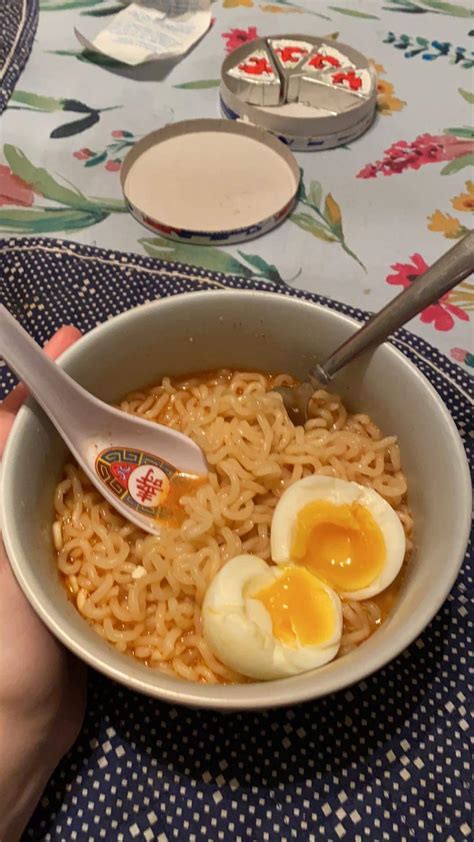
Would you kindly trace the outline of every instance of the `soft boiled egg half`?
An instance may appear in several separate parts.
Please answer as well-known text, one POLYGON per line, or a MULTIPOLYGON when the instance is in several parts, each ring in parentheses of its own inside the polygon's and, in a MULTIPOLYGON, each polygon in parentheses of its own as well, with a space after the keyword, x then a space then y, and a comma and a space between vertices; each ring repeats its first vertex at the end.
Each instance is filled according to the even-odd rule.
POLYGON ((316 668, 333 659, 339 649, 342 633, 342 612, 340 600, 336 593, 307 569, 296 565, 270 566, 261 558, 251 555, 239 555, 228 561, 215 577, 206 593, 202 608, 203 631, 206 641, 216 655, 230 668, 249 677, 264 680, 286 677, 316 668))
POLYGON ((287 565, 290 561, 302 565, 322 580, 344 598, 355 600, 363 600, 373 597, 389 586, 396 577, 403 563, 406 547, 405 534, 397 512, 375 491, 356 483, 325 476, 312 475, 296 482, 284 492, 277 505, 273 516, 271 530, 271 552, 273 561, 280 565, 287 565))
POLYGON ((364 600, 374 596, 389 586, 400 571, 405 555, 405 534, 399 517, 387 502, 375 491, 355 483, 324 476, 313 475, 296 482, 284 492, 274 511, 271 529, 271 553, 274 566, 259 557, 247 554, 234 557, 216 575, 206 593, 202 608, 203 633, 209 646, 225 665, 244 675, 261 680, 281 678, 314 669, 331 661, 337 655, 342 635, 342 614, 341 599, 364 600))

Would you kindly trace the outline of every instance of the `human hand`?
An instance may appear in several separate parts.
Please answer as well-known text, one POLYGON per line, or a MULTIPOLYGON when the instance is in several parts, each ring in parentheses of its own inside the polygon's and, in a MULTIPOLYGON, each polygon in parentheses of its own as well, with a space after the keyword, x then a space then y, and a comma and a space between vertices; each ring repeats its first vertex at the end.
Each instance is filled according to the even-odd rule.
MULTIPOLYGON (((0 839, 4 842, 13 842, 19 838, 39 799, 52 772, 78 736, 84 716, 86 695, 86 673, 84 665, 68 652, 47 629, 32 609, 15 580, 0 539, 0 839)), ((0 458, 16 414, 28 393, 20 384, 0 405, 0 458)), ((67 326, 60 329, 45 347, 46 352, 53 360, 79 339, 81 334, 77 329, 67 326)))

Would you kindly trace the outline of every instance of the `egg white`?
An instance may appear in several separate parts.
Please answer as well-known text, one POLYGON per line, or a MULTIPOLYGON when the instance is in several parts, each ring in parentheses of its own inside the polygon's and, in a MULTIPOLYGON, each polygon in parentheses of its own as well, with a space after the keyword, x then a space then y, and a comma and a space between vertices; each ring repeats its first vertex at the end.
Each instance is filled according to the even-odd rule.
POLYGON ((251 597, 283 575, 283 570, 275 566, 269 566, 262 558, 244 553, 229 560, 213 579, 206 593, 202 608, 203 633, 208 645, 224 664, 237 672, 256 679, 267 680, 282 678, 320 667, 334 658, 339 648, 342 634, 342 610, 339 598, 333 590, 321 582, 321 586, 330 596, 333 608, 334 631, 330 639, 321 645, 305 646, 297 643, 294 647, 284 644, 273 636, 271 617, 262 602, 251 597))
POLYGON ((311 475, 296 482, 287 488, 276 506, 273 516, 271 530, 271 553, 273 561, 279 564, 297 563, 292 557, 291 552, 298 514, 307 504, 321 500, 338 505, 358 503, 367 509, 383 534, 386 547, 386 558, 382 572, 366 587, 355 591, 340 592, 340 596, 357 601, 367 599, 374 596, 387 588, 397 576, 403 563, 406 546, 405 534, 400 519, 392 507, 374 490, 355 483, 326 476, 311 475))

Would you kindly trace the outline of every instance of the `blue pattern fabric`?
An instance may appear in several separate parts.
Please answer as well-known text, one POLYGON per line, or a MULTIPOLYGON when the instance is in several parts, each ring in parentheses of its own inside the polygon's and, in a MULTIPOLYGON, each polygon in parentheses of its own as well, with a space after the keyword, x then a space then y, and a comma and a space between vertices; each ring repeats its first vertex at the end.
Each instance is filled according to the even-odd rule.
MULTIPOLYGON (((220 715, 212 712, 180 709, 137 695, 91 672, 86 720, 79 741, 57 769, 23 837, 36 842, 99 842, 223 840, 234 841, 315 840, 457 842, 471 837, 469 726, 469 654, 472 650, 469 619, 469 593, 472 588, 472 556, 468 555, 451 595, 427 629, 407 650, 382 670, 348 690, 302 706, 254 713, 220 715)), ((43 342, 63 323, 73 323, 85 332, 110 317, 149 300, 198 289, 220 287, 270 290, 316 302, 363 321, 367 313, 312 294, 190 267, 65 242, 41 239, 0 241, 0 299, 39 342, 43 342)), ((447 405, 467 446, 472 439, 469 376, 423 340, 401 329, 392 342, 426 375, 447 405)), ((0 368, 0 391, 4 396, 15 380, 5 366, 0 368)))
POLYGON ((0 4, 0 114, 6 107, 9 99, 17 81, 29 56, 33 43, 37 27, 39 11, 39 0, 3 0, 0 4))

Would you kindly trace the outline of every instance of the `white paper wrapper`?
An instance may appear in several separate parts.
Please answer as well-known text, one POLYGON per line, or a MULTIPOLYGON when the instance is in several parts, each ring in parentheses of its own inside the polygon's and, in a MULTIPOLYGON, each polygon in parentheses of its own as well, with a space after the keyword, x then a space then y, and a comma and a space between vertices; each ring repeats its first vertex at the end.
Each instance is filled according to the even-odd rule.
POLYGON ((134 2, 128 5, 108 23, 107 27, 100 32, 91 40, 75 29, 75 34, 82 46, 91 51, 100 53, 132 66, 136 66, 151 61, 177 58, 187 52, 205 33, 209 29, 211 21, 210 0, 148 0, 148 2, 134 2))

